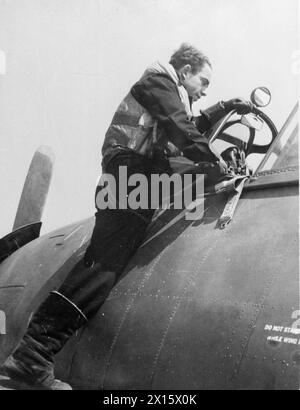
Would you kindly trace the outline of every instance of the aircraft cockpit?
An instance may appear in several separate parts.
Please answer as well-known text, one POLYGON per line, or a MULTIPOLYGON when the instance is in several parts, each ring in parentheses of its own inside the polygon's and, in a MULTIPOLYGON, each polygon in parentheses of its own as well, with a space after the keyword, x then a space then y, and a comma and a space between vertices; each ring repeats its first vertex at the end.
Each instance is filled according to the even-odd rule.
POLYGON ((234 112, 230 113, 217 124, 209 133, 207 137, 210 141, 210 145, 213 151, 219 155, 227 149, 231 147, 235 147, 244 152, 247 164, 253 174, 258 174, 263 172, 281 168, 298 166, 298 104, 296 104, 279 133, 273 121, 260 109, 271 103, 271 93, 266 87, 259 87, 251 93, 251 100, 255 107, 255 112, 242 116, 238 115, 234 112))

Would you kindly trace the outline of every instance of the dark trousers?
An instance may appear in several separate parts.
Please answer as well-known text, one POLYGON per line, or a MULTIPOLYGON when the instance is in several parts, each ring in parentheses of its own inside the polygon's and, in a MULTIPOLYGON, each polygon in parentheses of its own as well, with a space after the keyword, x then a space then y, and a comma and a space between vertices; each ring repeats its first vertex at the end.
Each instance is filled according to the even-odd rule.
MULTIPOLYGON (((88 318, 92 317, 100 308, 120 275, 143 240, 148 226, 154 213, 154 209, 97 209, 95 224, 90 243, 83 260, 76 264, 58 291, 78 306, 88 318)), ((150 184, 151 173, 159 173, 166 172, 167 164, 163 162, 155 162, 131 151, 124 150, 115 155, 104 168, 104 172, 113 175, 118 185, 119 181, 119 166, 126 166, 128 176, 137 173, 145 175, 150 184)), ((103 187, 97 186, 96 195, 103 187)), ((128 195, 134 187, 128 187, 128 195)), ((150 189, 149 191, 149 202, 150 200, 150 189)))

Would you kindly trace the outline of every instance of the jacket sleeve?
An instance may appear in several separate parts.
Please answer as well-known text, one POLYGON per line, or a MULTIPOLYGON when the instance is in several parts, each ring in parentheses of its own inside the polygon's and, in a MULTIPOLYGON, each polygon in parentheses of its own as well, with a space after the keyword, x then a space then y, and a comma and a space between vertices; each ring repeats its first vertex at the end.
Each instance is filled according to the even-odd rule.
POLYGON ((189 146, 194 145, 194 149, 201 154, 207 155, 207 160, 216 160, 209 148, 207 139, 199 132, 197 128, 192 122, 188 120, 184 106, 180 99, 176 84, 172 80, 165 76, 161 75, 151 75, 142 79, 133 86, 130 92, 133 96, 153 117, 159 121, 161 126, 165 129, 171 142, 182 151, 189 146))
POLYGON ((201 115, 196 117, 195 119, 195 123, 197 128, 200 133, 204 133, 205 132, 211 128, 211 123, 205 113, 201 115))

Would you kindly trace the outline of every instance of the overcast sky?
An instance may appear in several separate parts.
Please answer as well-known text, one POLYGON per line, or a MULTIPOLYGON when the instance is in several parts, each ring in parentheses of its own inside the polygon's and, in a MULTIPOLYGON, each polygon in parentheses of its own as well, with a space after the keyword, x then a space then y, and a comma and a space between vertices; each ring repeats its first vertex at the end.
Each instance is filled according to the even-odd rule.
POLYGON ((297 41, 299 12, 297 0, 25 0, 0 0, 0 210, 1 214, 0 237, 11 230, 19 198, 30 161, 35 149, 42 144, 50 145, 56 157, 55 169, 44 215, 44 232, 92 215, 94 211, 93 198, 96 181, 101 170, 101 147, 106 129, 116 108, 131 86, 140 76, 147 65, 158 59, 167 60, 174 50, 184 41, 190 42, 204 51, 213 63, 213 78, 206 97, 197 108, 204 108, 220 100, 240 96, 248 98, 252 89, 263 84, 272 91, 272 103, 265 109, 279 129, 297 100, 297 75, 292 72, 293 54, 300 48, 297 41))

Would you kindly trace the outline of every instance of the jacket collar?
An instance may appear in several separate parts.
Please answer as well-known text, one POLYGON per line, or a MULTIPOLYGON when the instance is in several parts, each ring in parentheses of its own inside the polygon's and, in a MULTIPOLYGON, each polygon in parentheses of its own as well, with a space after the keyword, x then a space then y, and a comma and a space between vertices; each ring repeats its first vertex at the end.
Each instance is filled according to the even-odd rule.
POLYGON ((180 83, 179 78, 176 71, 172 65, 168 63, 165 63, 160 61, 156 61, 148 67, 147 68, 142 77, 146 76, 153 73, 162 74, 167 74, 174 82, 177 86, 180 86, 180 83))
POLYGON ((174 82, 177 85, 180 96, 181 99, 185 107, 188 116, 192 116, 192 114, 189 99, 188 94, 184 87, 181 84, 179 78, 175 69, 171 64, 159 61, 156 61, 147 68, 144 73, 142 77, 142 78, 150 74, 156 73, 159 74, 167 74, 174 82))

